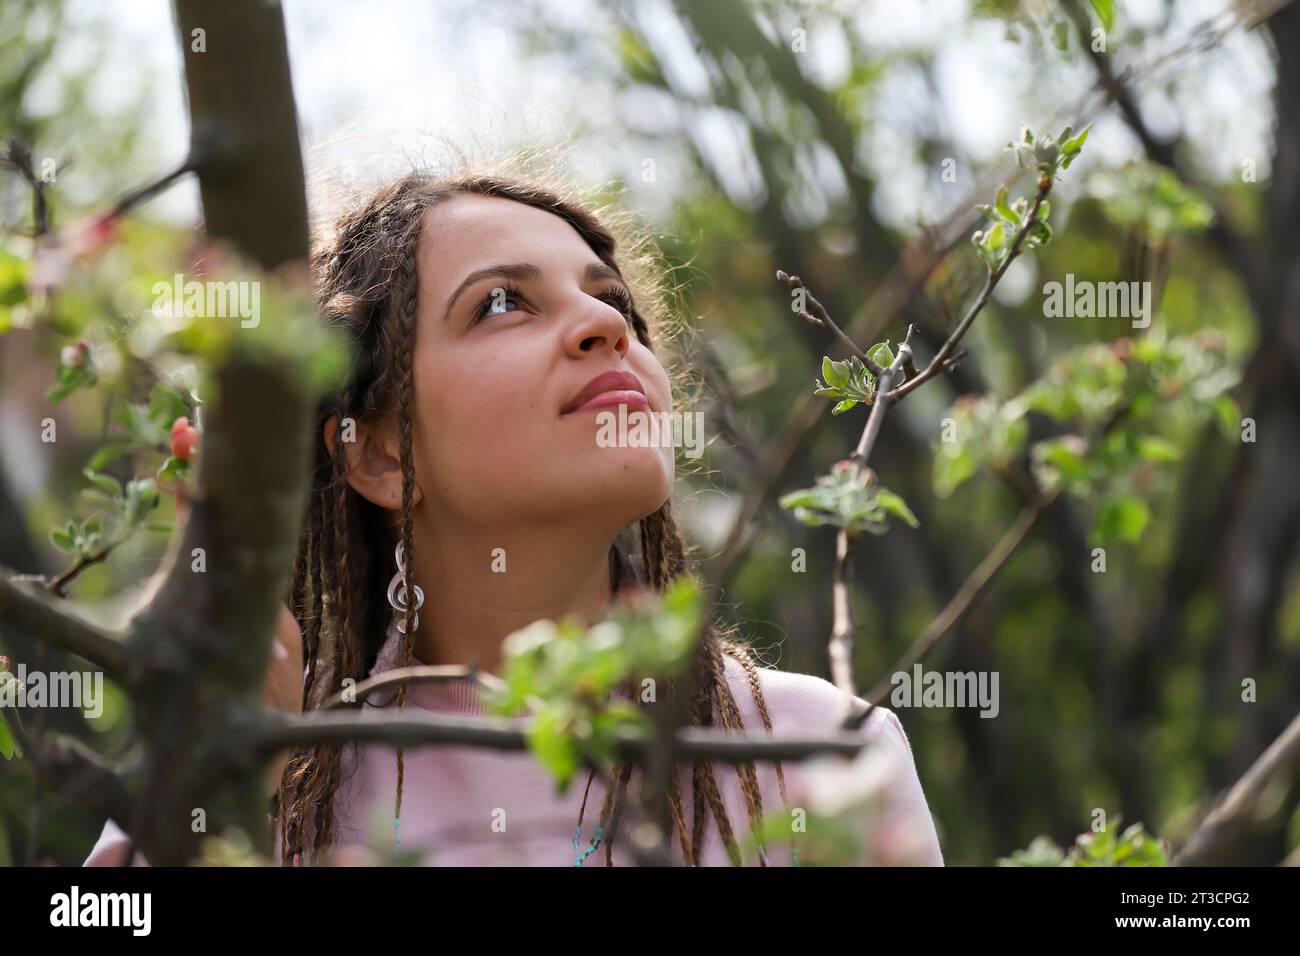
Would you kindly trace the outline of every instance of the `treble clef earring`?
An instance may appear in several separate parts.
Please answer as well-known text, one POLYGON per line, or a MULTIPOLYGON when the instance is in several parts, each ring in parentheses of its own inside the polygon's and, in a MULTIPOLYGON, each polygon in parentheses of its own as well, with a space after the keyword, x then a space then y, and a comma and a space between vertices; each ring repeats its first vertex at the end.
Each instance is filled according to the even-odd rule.
MULTIPOLYGON (((412 619, 412 630, 418 630, 419 624, 418 610, 424 605, 424 593, 418 585, 407 585, 408 570, 405 564, 403 547, 400 542, 394 551, 397 570, 390 581, 387 591, 388 602, 393 609, 398 612, 397 629, 402 635, 406 634, 406 614, 408 607, 409 595, 412 591, 415 596, 415 613, 412 619)), ((394 819, 394 855, 400 850, 401 804, 401 791, 400 786, 397 792, 394 819)))
MULTIPOLYGON (((405 617, 408 605, 407 569, 404 562, 403 546, 400 542, 394 551, 397 570, 390 581, 387 591, 387 599, 390 606, 399 612, 397 628, 401 634, 406 635, 405 617)), ((412 620, 413 630, 417 630, 419 625, 418 610, 424 605, 424 593, 418 585, 414 585, 410 588, 414 593, 416 602, 415 607, 416 613, 412 620)))

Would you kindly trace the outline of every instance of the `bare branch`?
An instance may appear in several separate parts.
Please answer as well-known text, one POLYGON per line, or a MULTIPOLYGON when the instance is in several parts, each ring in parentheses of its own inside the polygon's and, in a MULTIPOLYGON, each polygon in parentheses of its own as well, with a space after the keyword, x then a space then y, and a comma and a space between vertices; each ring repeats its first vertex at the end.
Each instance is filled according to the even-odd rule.
MULTIPOLYGON (((870 715, 872 704, 860 712, 856 702, 856 689, 852 674, 852 657, 855 628, 852 600, 853 573, 851 555, 853 537, 847 529, 842 528, 837 532, 836 553, 833 577, 833 622, 832 635, 828 650, 833 681, 843 694, 835 721, 836 725, 849 729, 870 715)), ((882 425, 888 407, 891 403, 890 386, 905 364, 910 364, 912 359, 910 341, 915 329, 910 324, 905 338, 889 367, 883 370, 876 382, 875 400, 858 444, 849 459, 855 476, 865 469, 882 425)))
POLYGON ((33 197, 34 236, 38 238, 48 233, 50 228, 48 206, 45 195, 46 183, 36 174, 31 149, 28 145, 15 138, 10 138, 4 156, 0 157, 0 161, 14 169, 32 189, 33 197))
POLYGON ((981 292, 927 366, 917 376, 893 389, 888 396, 893 402, 901 399, 947 367, 952 353, 986 305, 994 289, 1010 265, 1018 256, 1028 232, 1034 225, 1038 211, 1051 189, 1052 183, 1050 176, 1040 176, 1036 193, 1007 254, 995 270, 989 272, 981 292))
POLYGON ((192 158, 188 158, 176 167, 152 180, 130 190, 118 198, 111 207, 109 215, 118 217, 163 191, 185 175, 194 171, 198 167, 192 158))
MULTIPOLYGON (((398 717, 386 712, 324 713, 317 711, 292 716, 273 709, 258 710, 256 718, 226 736, 228 754, 241 753, 267 759, 282 750, 323 744, 370 743, 405 748, 432 745, 463 745, 503 751, 521 751, 527 749, 528 718, 445 715, 428 712, 405 713, 398 717)), ((823 735, 803 735, 754 737, 711 729, 685 728, 678 731, 676 750, 680 761, 738 763, 757 761, 799 761, 823 754, 854 756, 871 742, 854 733, 834 732, 823 735)), ((653 744, 652 736, 630 729, 618 733, 616 747, 622 757, 644 763, 653 744)))
MULTIPOLYGON (((985 591, 997 573, 1017 550, 1044 509, 1057 497, 1057 492, 1033 500, 1024 507, 1017 518, 965 581, 943 609, 917 638, 889 672, 891 674, 908 671, 928 654, 942 637, 958 624, 985 591)), ((887 676, 873 688, 868 697, 872 705, 879 705, 889 693, 891 682, 887 676)))
POLYGON ((74 738, 60 734, 34 739, 26 731, 17 707, 0 707, 25 758, 31 761, 38 780, 63 798, 73 800, 90 810, 123 822, 129 819, 132 802, 123 775, 87 746, 74 738))
POLYGON ((327 698, 319 705, 319 710, 333 710, 353 701, 358 702, 381 690, 406 684, 440 683, 452 680, 472 679, 485 688, 500 689, 505 685, 499 678, 471 667, 456 665, 418 665, 388 670, 360 682, 353 687, 346 688, 327 698))
POLYGON ((867 355, 832 319, 826 309, 804 284, 798 276, 790 275, 778 269, 775 277, 791 291, 801 289, 806 293, 806 299, 809 309, 798 313, 805 321, 832 334, 850 354, 856 356, 873 376, 879 377, 885 370, 867 355))
POLYGON ((1300 716, 1296 716, 1286 729, 1252 765, 1214 808, 1174 857, 1171 864, 1181 866, 1226 865, 1234 862, 1237 849, 1259 825, 1258 817, 1265 793, 1275 785, 1292 786, 1300 776, 1300 716))
POLYGON ((740 421, 739 404, 733 383, 712 345, 701 340, 697 347, 702 363, 713 386, 719 412, 718 418, 722 429, 734 439, 738 448, 752 466, 761 460, 763 449, 750 431, 740 421))
POLYGON ((111 542, 93 554, 83 555, 71 566, 57 578, 48 584, 48 591, 58 597, 66 597, 66 590, 73 580, 88 568, 104 561, 109 555, 119 542, 111 542))
POLYGON ((0 569, 0 617, 4 622, 3 627, 22 631, 36 641, 46 641, 62 650, 75 654, 100 667, 108 674, 120 680, 126 675, 131 655, 127 644, 56 605, 52 599, 40 591, 12 580, 7 570, 0 569))

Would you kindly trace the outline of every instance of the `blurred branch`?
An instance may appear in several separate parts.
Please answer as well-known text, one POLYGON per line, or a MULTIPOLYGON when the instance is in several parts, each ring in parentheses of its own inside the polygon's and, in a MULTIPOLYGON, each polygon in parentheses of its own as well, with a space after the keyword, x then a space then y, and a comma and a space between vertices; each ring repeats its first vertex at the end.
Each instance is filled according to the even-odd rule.
POLYGON ((1186 165, 1178 161, 1174 141, 1160 140, 1153 135, 1127 83, 1128 73, 1117 75, 1112 66, 1110 54, 1097 51, 1088 40, 1091 22, 1080 0, 1064 0, 1063 7, 1077 29, 1081 44, 1098 76, 1098 82, 1108 101, 1118 106, 1126 124, 1137 138, 1149 159, 1174 171, 1181 180, 1205 192, 1215 210, 1215 217, 1207 233, 1238 272, 1249 282, 1259 281, 1255 259, 1245 238, 1229 225, 1221 205, 1203 183, 1198 182, 1186 165))
MULTIPOLYGON (((889 675, 908 671, 918 662, 926 657, 942 637, 960 622, 986 590, 996 575, 1018 549, 1043 511, 1058 496, 1054 493, 1030 501, 940 612, 914 641, 890 670, 889 675)), ((890 692, 891 680, 887 675, 871 690, 868 699, 873 706, 881 704, 890 692)))
MULTIPOLYGON (((345 714, 314 711, 297 716, 263 708, 253 720, 240 721, 225 738, 221 748, 229 761, 241 756, 267 757, 286 749, 324 744, 339 745, 349 743, 383 744, 404 749, 426 745, 457 745, 504 751, 527 750, 528 719, 422 713, 393 714, 363 711, 345 714)), ((735 763, 803 760, 822 754, 853 756, 872 743, 860 735, 844 732, 815 735, 748 737, 727 731, 691 727, 677 731, 676 750, 679 761, 735 763)), ((616 748, 622 758, 645 763, 654 745, 653 736, 631 729, 616 734, 616 748)))
POLYGON ((1174 857, 1172 864, 1179 866, 1227 865, 1237 862, 1240 849, 1259 826, 1258 816, 1263 796, 1273 786, 1292 786, 1300 776, 1300 717, 1298 715, 1218 803, 1174 857))
POLYGON ((30 146, 15 138, 10 138, 4 156, 0 158, 0 162, 16 171, 19 175, 31 188, 33 196, 33 209, 34 235, 38 238, 48 233, 50 228, 48 204, 45 195, 46 183, 37 175, 33 162, 33 156, 30 146))
POLYGON ((123 194, 111 206, 108 214, 114 217, 122 215, 163 191, 185 175, 196 170, 197 166, 195 159, 191 156, 170 171, 123 194))
POLYGON ((88 747, 77 740, 62 734, 46 735, 38 740, 27 734, 17 705, 0 709, 25 757, 31 761, 38 782, 94 811, 119 820, 129 819, 131 800, 123 776, 88 747))
POLYGON ((62 650, 73 653, 102 668, 107 673, 119 680, 127 673, 131 653, 125 642, 100 630, 84 620, 56 606, 46 594, 11 580, 8 570, 0 569, 0 617, 5 631, 12 627, 39 641, 46 641, 62 650))
POLYGON ((700 339, 695 348, 712 386, 719 412, 718 419, 722 430, 733 438, 738 448, 752 467, 761 461, 762 449, 752 433, 740 420, 739 402, 730 376, 720 360, 713 345, 700 339))
POLYGON ((116 546, 117 542, 107 544, 92 554, 84 554, 71 566, 56 578, 48 583, 47 588, 54 595, 61 598, 66 597, 66 589, 75 578, 88 568, 104 561, 116 546))

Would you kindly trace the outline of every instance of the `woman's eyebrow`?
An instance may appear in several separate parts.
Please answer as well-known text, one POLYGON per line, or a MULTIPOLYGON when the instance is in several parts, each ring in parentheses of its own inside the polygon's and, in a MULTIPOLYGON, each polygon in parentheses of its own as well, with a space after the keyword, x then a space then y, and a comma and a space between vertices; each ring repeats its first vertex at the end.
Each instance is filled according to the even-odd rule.
MULTIPOLYGON (((535 281, 541 277, 543 271, 537 266, 530 263, 514 263, 512 264, 498 264, 473 271, 462 281, 449 299, 444 311, 443 322, 448 319, 458 299, 466 289, 481 279, 489 277, 499 277, 519 281, 535 281)), ((602 261, 587 264, 584 274, 584 280, 588 282, 611 279, 623 282, 621 274, 615 269, 602 261)))

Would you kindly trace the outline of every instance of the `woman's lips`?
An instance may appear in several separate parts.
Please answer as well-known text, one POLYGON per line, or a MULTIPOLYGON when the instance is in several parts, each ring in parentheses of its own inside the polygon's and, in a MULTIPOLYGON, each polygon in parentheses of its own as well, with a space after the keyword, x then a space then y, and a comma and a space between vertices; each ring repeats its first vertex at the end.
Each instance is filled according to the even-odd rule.
POLYGON ((627 405, 629 410, 648 410, 649 406, 645 395, 641 392, 629 389, 612 389, 597 394, 572 410, 569 414, 591 411, 608 408, 615 408, 620 405, 627 405))

